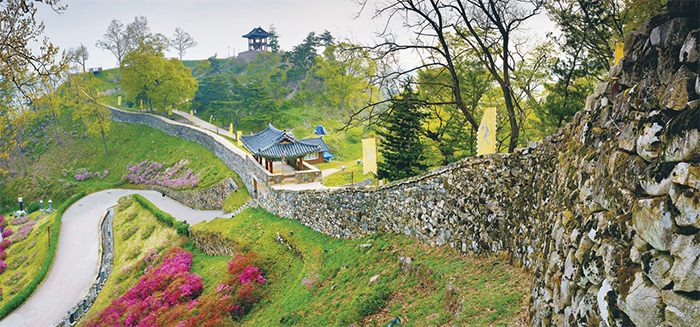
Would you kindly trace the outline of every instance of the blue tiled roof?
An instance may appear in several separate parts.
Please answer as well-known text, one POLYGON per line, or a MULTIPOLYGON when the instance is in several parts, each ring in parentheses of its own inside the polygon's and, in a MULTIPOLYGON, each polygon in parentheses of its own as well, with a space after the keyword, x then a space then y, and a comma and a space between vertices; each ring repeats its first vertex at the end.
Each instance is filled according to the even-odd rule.
POLYGON ((319 145, 321 149, 320 151, 324 151, 325 152, 330 151, 329 147, 327 145, 323 140, 322 137, 319 137, 315 138, 309 138, 301 140, 299 140, 310 144, 312 144, 319 145))
POLYGON ((260 27, 256 27, 258 28, 254 28, 252 31, 245 35, 243 35, 243 38, 264 38, 269 37, 270 34, 260 27))
POLYGON ((279 159, 283 157, 287 158, 302 157, 308 154, 321 151, 321 147, 317 144, 303 140, 297 140, 291 132, 287 132, 281 131, 275 128, 270 124, 266 129, 256 134, 250 135, 245 135, 241 136, 241 141, 246 148, 254 155, 272 159, 279 159))

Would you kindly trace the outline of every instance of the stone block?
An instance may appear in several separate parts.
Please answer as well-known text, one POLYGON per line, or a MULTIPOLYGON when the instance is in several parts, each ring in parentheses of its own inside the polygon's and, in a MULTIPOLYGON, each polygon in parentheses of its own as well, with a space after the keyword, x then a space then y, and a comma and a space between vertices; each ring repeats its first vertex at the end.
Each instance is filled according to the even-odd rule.
POLYGON ((639 136, 637 137, 636 144, 637 152, 645 161, 650 161, 654 158, 658 157, 661 144, 659 136, 664 127, 656 122, 652 122, 650 123, 646 123, 641 127, 639 136))
POLYGON ((666 89, 661 100, 661 104, 664 108, 679 111, 684 110, 687 106, 687 104, 693 92, 693 85, 696 78, 697 74, 693 72, 684 64, 675 74, 671 82, 666 89))
POLYGON ((690 32, 687 36, 681 48, 679 56, 679 61, 682 63, 696 63, 700 62, 700 29, 697 29, 690 32))
POLYGON ((645 251, 641 256, 642 272, 660 289, 666 288, 672 281, 669 273, 674 261, 673 257, 670 255, 662 253, 656 250, 645 251))
POLYGON ((689 30, 689 23, 687 18, 679 17, 658 26, 652 30, 649 39, 653 46, 665 48, 673 46, 681 46, 685 40, 689 30))
POLYGON ((636 272, 633 283, 630 288, 629 293, 620 304, 621 309, 626 313, 631 321, 638 327, 655 327, 659 324, 664 321, 664 304, 661 298, 661 291, 648 280, 641 272, 636 272))
POLYGON ((670 249, 670 253, 674 258, 674 262, 670 272, 670 277, 674 284, 673 291, 693 292, 700 291, 700 260, 698 260, 700 256, 700 245, 695 235, 675 235, 673 243, 670 249))
POLYGON ((672 242, 673 224, 673 215, 669 208, 670 200, 666 197, 659 197, 655 198, 638 200, 632 212, 633 224, 635 230, 639 236, 657 250, 665 251, 669 250, 672 242))
POLYGON ((683 227, 689 227, 700 228, 700 191, 693 188, 681 186, 674 184, 669 193, 670 196, 674 205, 679 212, 675 219, 677 225, 683 227))
POLYGON ((663 290, 661 293, 663 301, 666 304, 665 313, 666 322, 671 326, 679 327, 683 326, 697 326, 698 322, 700 322, 700 301, 692 299, 688 297, 669 290, 663 290))

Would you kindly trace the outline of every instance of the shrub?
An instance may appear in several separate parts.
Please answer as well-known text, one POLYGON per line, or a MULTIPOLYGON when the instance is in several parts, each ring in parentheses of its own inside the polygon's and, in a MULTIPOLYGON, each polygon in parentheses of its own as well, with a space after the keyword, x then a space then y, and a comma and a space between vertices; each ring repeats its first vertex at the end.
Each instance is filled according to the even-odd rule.
POLYGON ((7 266, 6 262, 2 261, 0 261, 0 274, 4 273, 5 269, 6 271, 7 266))
POLYGON ((13 242, 9 239, 2 239, 4 240, 0 241, 0 250, 4 250, 8 248, 12 243, 13 242))
POLYGON ((2 237, 5 238, 11 236, 13 233, 12 229, 8 228, 6 229, 2 232, 2 237))
POLYGON ((121 237, 122 240, 128 240, 132 236, 138 231, 139 227, 138 225, 133 225, 132 227, 127 229, 122 232, 121 237))
POLYGON ((127 166, 127 173, 126 177, 132 184, 153 184, 167 187, 175 189, 183 189, 187 187, 193 187, 197 185, 201 171, 195 175, 191 169, 183 169, 187 161, 183 160, 164 170, 165 162, 161 163, 145 160, 139 164, 129 163, 127 166))
POLYGON ((155 225, 148 225, 141 235, 141 239, 144 240, 148 239, 152 234, 154 231, 156 227, 155 225))
POLYGON ((0 261, 5 261, 6 257, 7 257, 7 253, 3 250, 0 250, 0 261))
POLYGON ((178 234, 184 236, 189 237, 189 224, 175 220, 171 215, 161 210, 156 207, 149 201, 139 194, 135 194, 134 197, 140 204, 153 213, 156 219, 164 223, 169 227, 173 227, 174 226, 178 234))
POLYGON ((18 243, 22 241, 27 238, 32 229, 35 224, 35 221, 31 221, 24 223, 19 227, 18 232, 13 235, 10 239, 11 239, 13 243, 18 243))
POLYGON ((40 210, 41 206, 39 202, 31 202, 27 207, 27 212, 31 214, 32 213, 37 211, 40 210))

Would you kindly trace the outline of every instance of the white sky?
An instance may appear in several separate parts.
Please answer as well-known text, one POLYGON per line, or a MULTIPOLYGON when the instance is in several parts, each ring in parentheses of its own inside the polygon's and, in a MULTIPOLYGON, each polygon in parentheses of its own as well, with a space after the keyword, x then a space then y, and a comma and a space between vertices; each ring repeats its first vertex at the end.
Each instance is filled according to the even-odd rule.
MULTIPOLYGON (((338 39, 352 39, 367 43, 371 41, 373 34, 383 26, 383 22, 370 20, 374 8, 366 8, 360 18, 353 19, 359 9, 352 0, 62 0, 60 4, 68 4, 67 10, 60 16, 46 6, 38 5, 37 20, 45 22, 45 34, 51 42, 63 49, 77 47, 81 43, 88 47, 89 57, 87 66, 109 68, 117 66, 116 58, 109 52, 95 47, 96 40, 101 39, 112 19, 120 20, 124 25, 133 22, 135 16, 146 16, 152 33, 161 33, 172 39, 176 27, 180 27, 194 38, 199 45, 186 51, 183 60, 198 60, 210 57, 217 53, 220 59, 247 50, 247 40, 241 36, 259 26, 266 30, 273 23, 280 37, 281 49, 288 50, 300 43, 310 31, 320 33, 327 29, 338 39)), ((542 36, 553 27, 550 21, 532 29, 542 36)), ((392 28, 397 35, 402 28, 399 24, 392 28)), ((178 55, 172 50, 165 55, 174 57, 178 55)))

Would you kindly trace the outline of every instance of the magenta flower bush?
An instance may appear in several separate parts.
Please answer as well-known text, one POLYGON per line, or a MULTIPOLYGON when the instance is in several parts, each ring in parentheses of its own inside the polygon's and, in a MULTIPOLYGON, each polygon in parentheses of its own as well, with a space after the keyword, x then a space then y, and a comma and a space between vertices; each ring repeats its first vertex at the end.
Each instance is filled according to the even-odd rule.
POLYGON ((12 243, 13 242, 9 239, 2 239, 4 240, 0 241, 0 250, 4 250, 8 248, 12 243))
MULTIPOLYGON (((63 177, 67 177, 68 174, 74 173, 73 177, 77 181, 83 181, 91 178, 94 176, 99 177, 101 180, 109 175, 108 169, 103 172, 92 172, 86 168, 79 168, 74 172, 72 167, 67 170, 62 168, 62 173, 63 177)), ((58 180, 61 182, 64 180, 58 180)))
POLYGON ((2 233, 2 235, 3 239, 8 237, 12 235, 13 233, 12 229, 9 228, 5 229, 2 233))
POLYGON ((0 274, 4 273, 5 269, 6 271, 7 266, 6 262, 2 261, 0 261, 0 274))
POLYGON ((158 185, 175 189, 182 189, 196 186, 199 180, 199 176, 203 170, 196 174, 189 168, 184 169, 186 162, 181 161, 167 168, 165 162, 161 163, 146 160, 137 164, 129 163, 127 166, 127 173, 126 177, 130 183, 137 184, 158 185))
POLYGON ((192 254, 179 248, 173 248, 168 253, 161 264, 151 269, 141 278, 137 284, 103 310, 96 319, 90 322, 88 326, 155 326, 157 318, 170 308, 183 303, 188 304, 201 294, 203 289, 202 278, 198 275, 189 272, 192 261, 192 254))

